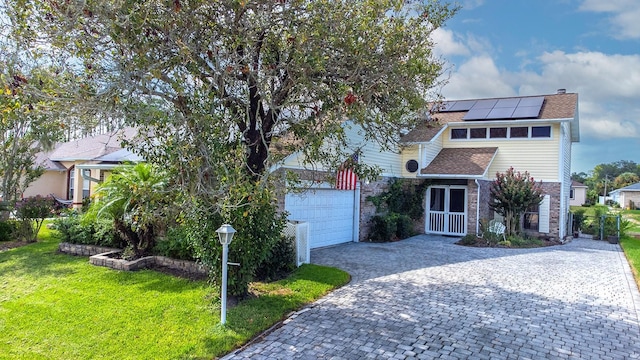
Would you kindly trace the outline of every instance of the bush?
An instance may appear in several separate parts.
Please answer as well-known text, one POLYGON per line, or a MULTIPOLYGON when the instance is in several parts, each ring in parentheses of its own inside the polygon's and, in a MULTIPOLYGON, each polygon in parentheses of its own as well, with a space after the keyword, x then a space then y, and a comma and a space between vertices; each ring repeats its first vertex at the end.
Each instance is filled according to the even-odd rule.
POLYGON ((237 231, 232 242, 229 246, 229 261, 239 263, 241 266, 230 266, 228 272, 228 291, 230 295, 243 296, 247 294, 249 281, 253 281, 257 271, 268 259, 273 248, 279 242, 286 220, 286 215, 277 211, 276 198, 272 190, 267 188, 262 188, 260 184, 240 183, 230 191, 228 201, 235 205, 226 209, 224 216, 218 212, 214 212, 215 207, 207 201, 219 201, 219 199, 212 199, 198 198, 191 204, 187 222, 189 238, 194 246, 196 256, 210 271, 211 280, 219 284, 221 279, 221 269, 222 247, 217 239, 216 229, 225 223, 231 224, 237 231))
POLYGON ((583 209, 579 209, 574 212, 573 213, 573 231, 580 231, 583 229, 586 218, 585 214, 587 210, 583 209))
POLYGON ((168 257, 176 259, 189 260, 195 260, 195 253, 192 245, 189 239, 187 229, 183 226, 175 226, 167 230, 166 237, 157 239, 157 242, 153 250, 154 254, 168 257))
POLYGON ((474 234, 468 234, 463 237, 462 237, 458 243, 458 244, 467 246, 476 245, 478 240, 477 236, 474 234))
POLYGON ((408 215, 393 213, 389 213, 384 215, 376 215, 371 218, 371 231, 369 240, 373 242, 380 242, 393 241, 407 238, 413 235, 413 220, 408 215))
POLYGON ((18 222, 9 220, 7 221, 0 221, 0 242, 13 240, 15 231, 17 230, 17 223, 18 222))
POLYGON ((16 212, 16 216, 20 221, 19 227, 15 233, 20 240, 32 241, 36 241, 37 235, 45 218, 51 215, 54 211, 55 204, 53 197, 43 197, 39 195, 38 196, 26 198, 16 203, 15 208, 16 212))
POLYGON ((76 214, 71 214, 64 218, 56 219, 55 224, 62 241, 74 244, 93 245, 108 247, 123 248, 126 244, 114 231, 112 221, 104 219, 96 219, 91 222, 87 222, 83 221, 82 217, 76 214))
POLYGON ((256 271, 256 279, 263 281, 271 281, 285 277, 288 274, 295 269, 296 262, 295 255, 295 238, 285 236, 281 236, 278 242, 272 248, 269 255, 256 271))

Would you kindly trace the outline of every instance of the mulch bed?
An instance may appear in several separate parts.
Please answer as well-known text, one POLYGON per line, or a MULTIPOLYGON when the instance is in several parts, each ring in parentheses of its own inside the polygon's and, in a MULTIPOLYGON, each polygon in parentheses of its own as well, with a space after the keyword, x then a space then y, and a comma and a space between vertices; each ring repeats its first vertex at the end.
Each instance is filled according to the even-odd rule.
POLYGON ((0 242, 0 252, 19 247, 31 244, 34 242, 22 241, 7 241, 5 242, 0 242))
POLYGON ((473 247, 484 247, 507 248, 532 248, 552 246, 560 245, 562 244, 560 241, 546 238, 540 239, 543 243, 540 245, 531 244, 530 246, 506 246, 494 244, 495 245, 489 244, 488 245, 487 241, 481 238, 478 238, 475 243, 471 244, 467 243, 463 243, 462 240, 455 243, 458 245, 473 247))

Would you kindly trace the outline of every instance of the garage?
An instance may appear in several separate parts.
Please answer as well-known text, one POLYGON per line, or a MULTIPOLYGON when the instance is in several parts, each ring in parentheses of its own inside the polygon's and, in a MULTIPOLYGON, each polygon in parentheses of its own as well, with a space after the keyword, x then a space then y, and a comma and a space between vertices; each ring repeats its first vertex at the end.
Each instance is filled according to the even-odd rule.
POLYGON ((310 247, 315 248, 353 241, 356 237, 357 219, 354 219, 354 214, 357 210, 354 199, 359 196, 359 191, 349 190, 321 189, 314 189, 299 193, 290 193, 285 196, 285 210, 289 212, 289 219, 309 222, 310 247))

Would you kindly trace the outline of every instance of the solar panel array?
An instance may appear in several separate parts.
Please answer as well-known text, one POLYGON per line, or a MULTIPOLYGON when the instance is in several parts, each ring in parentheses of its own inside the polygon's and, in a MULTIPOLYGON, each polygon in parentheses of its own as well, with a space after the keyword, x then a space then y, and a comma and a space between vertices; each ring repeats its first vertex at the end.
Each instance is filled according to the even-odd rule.
POLYGON ((483 120, 506 119, 536 118, 538 117, 544 101, 544 96, 538 97, 523 97, 499 99, 470 100, 452 101, 444 102, 439 109, 440 112, 452 112, 467 111, 462 120, 483 120))

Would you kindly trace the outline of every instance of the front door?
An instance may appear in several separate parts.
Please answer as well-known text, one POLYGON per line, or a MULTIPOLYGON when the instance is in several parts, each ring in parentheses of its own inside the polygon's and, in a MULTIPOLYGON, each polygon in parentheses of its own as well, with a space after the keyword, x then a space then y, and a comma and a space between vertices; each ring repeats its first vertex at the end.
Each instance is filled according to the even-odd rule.
POLYGON ((427 192, 426 209, 427 210, 425 232, 447 235, 456 235, 464 236, 466 233, 466 220, 467 198, 466 194, 467 188, 464 186, 451 186, 442 185, 438 186, 430 186, 427 192))

